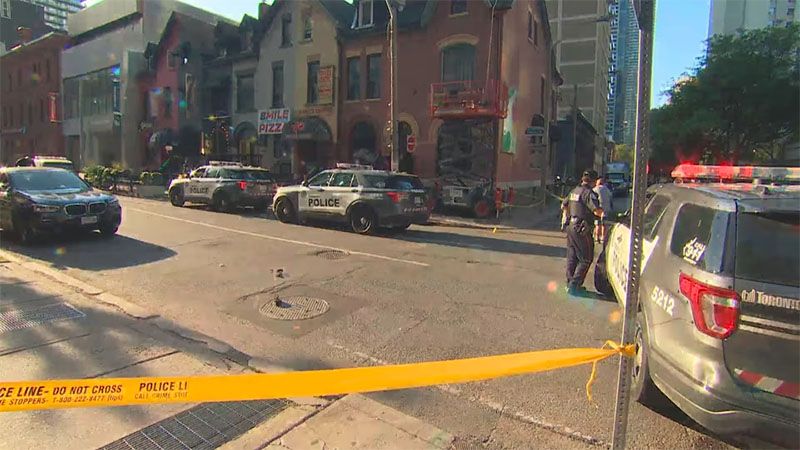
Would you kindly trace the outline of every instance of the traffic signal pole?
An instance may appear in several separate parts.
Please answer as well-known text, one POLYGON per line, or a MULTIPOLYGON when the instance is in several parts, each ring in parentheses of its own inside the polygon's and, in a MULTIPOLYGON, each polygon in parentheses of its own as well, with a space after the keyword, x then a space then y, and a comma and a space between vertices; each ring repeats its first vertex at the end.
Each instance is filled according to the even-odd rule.
MULTIPOLYGON (((633 344, 639 304, 639 280, 641 272, 643 233, 642 229, 647 185, 647 163, 649 156, 649 130, 650 84, 652 61, 654 6, 655 0, 624 0, 632 1, 640 7, 637 9, 640 32, 639 55, 638 99, 631 213, 629 260, 626 288, 625 308, 621 341, 622 346, 633 344)), ((612 449, 617 450, 625 449, 626 444, 626 436, 629 413, 631 372, 632 358, 620 355, 612 440, 612 449)))
POLYGON ((391 171, 399 171, 399 150, 397 116, 397 15, 397 3, 393 0, 385 0, 389 10, 390 18, 389 30, 390 38, 389 54, 390 62, 390 129, 391 171))

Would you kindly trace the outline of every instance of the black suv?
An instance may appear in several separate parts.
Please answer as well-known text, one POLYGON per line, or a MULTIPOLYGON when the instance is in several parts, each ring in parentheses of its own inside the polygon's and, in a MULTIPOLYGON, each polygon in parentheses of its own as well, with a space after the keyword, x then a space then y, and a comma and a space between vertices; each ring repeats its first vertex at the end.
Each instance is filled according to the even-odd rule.
POLYGON ((22 244, 27 244, 34 240, 37 235, 44 232, 57 232, 73 229, 99 230, 103 235, 115 235, 121 222, 121 207, 117 199, 112 195, 94 190, 74 173, 65 169, 36 167, 13 167, 0 169, 0 228, 13 231, 22 244))

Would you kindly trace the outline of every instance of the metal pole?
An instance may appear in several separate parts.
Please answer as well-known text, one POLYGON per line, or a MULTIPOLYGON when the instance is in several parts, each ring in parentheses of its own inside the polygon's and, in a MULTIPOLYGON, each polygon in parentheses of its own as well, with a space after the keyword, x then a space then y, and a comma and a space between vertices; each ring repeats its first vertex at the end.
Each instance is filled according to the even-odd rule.
MULTIPOLYGON (((651 25, 655 0, 642 0, 640 9, 639 76, 638 82, 639 92, 637 110, 637 133, 635 142, 634 157, 633 190, 631 210, 631 234, 629 254, 629 266, 626 290, 625 308, 621 344, 626 345, 633 343, 639 303, 639 280, 641 268, 642 246, 642 230, 647 184, 646 168, 649 155, 649 128, 650 84, 652 60, 653 29, 651 25)), ((612 449, 616 450, 625 448, 627 426, 629 411, 631 364, 630 358, 621 356, 619 361, 614 424, 612 439, 612 449)))
POLYGON ((399 154, 398 129, 396 120, 397 116, 397 29, 397 11, 394 1, 385 0, 387 6, 389 10, 390 18, 389 30, 390 36, 390 46, 389 50, 390 64, 390 131, 391 171, 399 171, 399 154))
MULTIPOLYGON (((577 107, 578 85, 574 83, 573 88, 572 120, 573 129, 572 138, 572 147, 570 156, 570 160, 572 167, 573 174, 576 172, 576 167, 577 135, 578 105, 577 107)), ((565 178, 567 175, 565 173, 565 178)))

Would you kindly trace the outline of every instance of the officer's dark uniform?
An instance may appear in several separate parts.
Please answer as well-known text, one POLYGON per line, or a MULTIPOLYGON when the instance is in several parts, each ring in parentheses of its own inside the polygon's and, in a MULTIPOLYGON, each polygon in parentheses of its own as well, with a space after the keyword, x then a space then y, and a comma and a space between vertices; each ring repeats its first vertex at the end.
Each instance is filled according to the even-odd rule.
MULTIPOLYGON (((569 291, 574 292, 582 287, 585 278, 593 260, 594 247, 593 236, 594 211, 600 207, 598 195, 592 189, 589 183, 583 183, 571 191, 563 202, 563 206, 567 208, 568 225, 566 230, 567 236, 567 258, 566 275, 569 291)), ((588 173, 583 175, 592 176, 588 173)))

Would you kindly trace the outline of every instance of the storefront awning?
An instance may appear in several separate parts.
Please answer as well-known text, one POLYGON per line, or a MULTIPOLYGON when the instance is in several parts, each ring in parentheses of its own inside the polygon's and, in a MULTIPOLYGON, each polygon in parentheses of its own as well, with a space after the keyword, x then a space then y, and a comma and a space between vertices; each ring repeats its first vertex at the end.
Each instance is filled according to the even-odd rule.
POLYGON ((319 142, 332 142, 332 134, 330 128, 323 119, 316 117, 306 117, 297 119, 290 122, 283 128, 283 138, 290 140, 309 140, 319 142))

